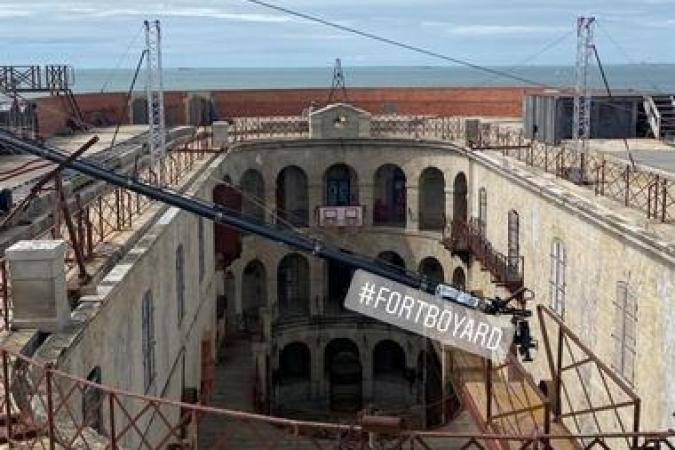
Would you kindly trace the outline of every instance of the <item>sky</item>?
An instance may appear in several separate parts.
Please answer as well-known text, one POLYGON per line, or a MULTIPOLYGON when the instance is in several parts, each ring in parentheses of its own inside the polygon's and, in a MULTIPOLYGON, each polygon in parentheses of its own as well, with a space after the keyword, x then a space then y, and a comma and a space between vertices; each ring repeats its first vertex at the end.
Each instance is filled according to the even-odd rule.
MULTIPOLYGON (((163 32, 164 67, 330 67, 337 56, 348 66, 448 65, 443 61, 370 40, 239 0, 108 0, 104 2, 85 0, 0 0, 0 61, 4 64, 36 64, 67 63, 79 68, 131 68, 143 47, 142 22, 146 19, 160 19, 163 32)), ((575 20, 580 14, 597 16, 596 42, 605 64, 640 63, 675 63, 675 0, 268 0, 275 4, 482 65, 573 64, 575 51, 575 20)))

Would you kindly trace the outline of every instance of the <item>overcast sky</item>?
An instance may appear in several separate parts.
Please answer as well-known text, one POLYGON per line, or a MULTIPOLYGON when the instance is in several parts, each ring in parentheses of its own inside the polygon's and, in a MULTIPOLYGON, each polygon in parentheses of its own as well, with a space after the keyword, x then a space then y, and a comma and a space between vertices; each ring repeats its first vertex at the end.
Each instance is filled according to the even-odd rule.
MULTIPOLYGON (((328 28, 239 0, 108 0, 102 2, 87 0, 0 0, 0 60, 3 64, 68 63, 78 67, 131 67, 144 42, 139 32, 144 18, 160 18, 164 33, 164 62, 166 67, 284 67, 329 66, 339 56, 345 65, 446 65, 441 61, 328 28), (135 35, 136 40, 126 52, 135 35)), ((649 62, 675 62, 675 0, 302 0, 268 0, 273 3, 480 64, 574 64, 574 22, 577 15, 595 15, 599 22, 595 40, 606 63, 649 62)))

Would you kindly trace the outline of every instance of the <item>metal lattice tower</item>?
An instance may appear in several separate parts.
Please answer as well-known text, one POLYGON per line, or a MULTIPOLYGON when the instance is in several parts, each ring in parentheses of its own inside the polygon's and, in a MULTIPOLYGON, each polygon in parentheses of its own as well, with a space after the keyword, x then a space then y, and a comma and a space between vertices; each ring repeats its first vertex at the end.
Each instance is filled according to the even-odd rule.
POLYGON ((577 149, 585 154, 588 150, 588 141, 590 137, 590 131, 591 99, 592 95, 589 83, 589 62, 593 55, 593 49, 594 45, 593 36, 593 26, 595 21, 595 17, 579 17, 577 20, 577 36, 576 73, 576 84, 574 100, 573 129, 573 139, 576 140, 577 149))
POLYGON ((166 139, 164 105, 162 73, 161 42, 161 30, 159 20, 144 22, 146 43, 146 68, 147 72, 146 91, 148 106, 149 140, 149 148, 153 167, 159 167, 159 174, 158 181, 160 185, 164 185, 164 172, 163 163, 166 152, 166 139))
POLYGON ((345 81, 345 77, 343 71, 340 58, 336 58, 333 73, 333 77, 331 90, 329 95, 328 104, 332 103, 337 96, 337 91, 341 91, 342 96, 341 102, 346 102, 348 101, 345 81))

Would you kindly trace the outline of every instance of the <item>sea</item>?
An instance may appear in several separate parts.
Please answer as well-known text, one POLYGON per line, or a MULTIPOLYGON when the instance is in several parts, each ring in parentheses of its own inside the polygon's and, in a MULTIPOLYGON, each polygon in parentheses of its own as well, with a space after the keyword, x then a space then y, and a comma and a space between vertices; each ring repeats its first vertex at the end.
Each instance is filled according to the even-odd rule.
MULTIPOLYGON (((360 67, 342 67, 347 90, 351 87, 443 87, 464 86, 481 87, 541 85, 551 88, 575 86, 575 71, 573 66, 501 66, 488 68, 501 73, 495 74, 465 67, 447 66, 360 67)), ((330 88, 333 80, 333 67, 283 68, 185 68, 164 68, 163 73, 164 90, 270 89, 299 88, 330 88)), ((608 65, 604 68, 610 90, 623 91, 675 93, 675 64, 627 64, 623 65, 608 65)), ((95 92, 125 92, 130 89, 134 73, 133 69, 76 69, 73 90, 78 93, 95 92)), ((597 89, 605 89, 599 69, 592 67, 590 74, 590 85, 597 89)), ((133 90, 142 90, 145 85, 145 74, 141 70, 133 90)))

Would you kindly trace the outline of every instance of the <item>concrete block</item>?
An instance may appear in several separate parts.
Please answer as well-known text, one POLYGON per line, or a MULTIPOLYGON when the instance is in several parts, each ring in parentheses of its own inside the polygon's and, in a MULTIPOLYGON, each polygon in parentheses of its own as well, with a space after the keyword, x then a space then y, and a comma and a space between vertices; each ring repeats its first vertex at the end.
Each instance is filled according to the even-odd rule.
POLYGON ((5 254, 9 262, 13 293, 13 310, 12 327, 18 329, 35 328, 43 332, 56 332, 64 329, 70 323, 70 308, 67 297, 66 288, 64 259, 65 253, 65 243, 61 240, 29 240, 18 242, 6 250, 5 254))
POLYGON ((224 148, 228 145, 229 129, 229 123, 222 121, 217 121, 212 123, 213 143, 214 147, 220 149, 224 148))

